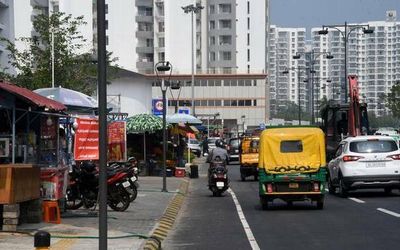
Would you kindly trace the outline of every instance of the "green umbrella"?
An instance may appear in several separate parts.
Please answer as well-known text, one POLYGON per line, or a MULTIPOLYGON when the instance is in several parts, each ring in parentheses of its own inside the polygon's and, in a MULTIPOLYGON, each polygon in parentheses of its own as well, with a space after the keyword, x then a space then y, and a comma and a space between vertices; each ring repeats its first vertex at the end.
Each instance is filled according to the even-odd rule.
MULTIPOLYGON (((159 117, 151 114, 139 114, 128 118, 127 121, 127 133, 133 133, 142 134, 143 132, 144 148, 144 161, 146 165, 146 138, 145 136, 146 132, 151 133, 153 133, 158 130, 162 130, 163 128, 163 122, 162 118, 159 117)), ((167 124, 168 128, 169 124, 167 124)))

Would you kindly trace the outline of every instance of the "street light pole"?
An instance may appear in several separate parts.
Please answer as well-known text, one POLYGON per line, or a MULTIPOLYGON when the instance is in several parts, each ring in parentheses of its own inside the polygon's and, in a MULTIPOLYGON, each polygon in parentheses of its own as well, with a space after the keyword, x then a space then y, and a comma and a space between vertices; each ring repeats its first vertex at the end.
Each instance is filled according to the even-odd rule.
MULTIPOLYGON (((311 83, 311 87, 310 85, 311 91, 311 99, 310 103, 311 109, 311 124, 314 124, 315 122, 315 118, 314 91, 314 75, 316 72, 314 69, 314 65, 317 58, 322 55, 326 55, 326 59, 333 59, 333 57, 330 52, 324 52, 326 51, 318 52, 319 51, 315 52, 312 48, 311 53, 310 65, 311 83)), ((293 56, 293 59, 300 59, 301 55, 299 54, 304 54, 304 52, 301 53, 297 52, 296 55, 293 56)))
POLYGON ((300 89, 301 91, 300 84, 300 66, 298 66, 297 72, 298 80, 297 78, 298 82, 298 115, 299 125, 301 125, 301 102, 300 89))
POLYGON ((193 116, 195 116, 195 106, 194 93, 195 95, 194 86, 194 76, 195 58, 194 53, 195 55, 194 40, 194 14, 199 13, 204 7, 198 4, 195 5, 191 4, 186 6, 181 7, 187 15, 190 11, 191 15, 191 92, 192 112, 193 116))
MULTIPOLYGON (((168 86, 165 85, 165 80, 163 76, 162 78, 161 85, 160 87, 162 92, 163 112, 163 183, 162 192, 167 192, 166 175, 166 155, 167 141, 166 120, 166 93, 168 86)), ((169 77, 168 78, 168 82, 170 78, 172 73, 172 65, 168 62, 159 62, 155 64, 155 68, 156 74, 158 79, 160 77, 157 72, 163 72, 170 71, 169 77)))
POLYGON ((370 28, 369 24, 364 25, 362 24, 348 24, 347 21, 342 25, 324 25, 322 26, 322 30, 318 31, 319 36, 320 35, 327 35, 329 30, 327 29, 332 28, 338 31, 341 35, 344 40, 344 46, 345 50, 344 54, 345 58, 344 67, 344 84, 341 85, 344 86, 343 90, 344 88, 345 96, 344 94, 345 103, 348 103, 348 97, 347 76, 347 45, 349 36, 351 32, 357 29, 362 28, 363 33, 366 34, 371 34, 375 31, 374 30, 370 28), (344 28, 344 32, 338 28, 344 28))

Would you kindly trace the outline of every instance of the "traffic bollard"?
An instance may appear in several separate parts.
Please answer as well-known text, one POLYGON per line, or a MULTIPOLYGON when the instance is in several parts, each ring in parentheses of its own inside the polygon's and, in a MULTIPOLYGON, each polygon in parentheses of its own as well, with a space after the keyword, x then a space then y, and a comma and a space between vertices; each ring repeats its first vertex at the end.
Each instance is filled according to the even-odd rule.
POLYGON ((34 234, 34 246, 36 250, 46 250, 50 249, 50 245, 51 237, 50 233, 49 233, 45 231, 39 231, 34 234))

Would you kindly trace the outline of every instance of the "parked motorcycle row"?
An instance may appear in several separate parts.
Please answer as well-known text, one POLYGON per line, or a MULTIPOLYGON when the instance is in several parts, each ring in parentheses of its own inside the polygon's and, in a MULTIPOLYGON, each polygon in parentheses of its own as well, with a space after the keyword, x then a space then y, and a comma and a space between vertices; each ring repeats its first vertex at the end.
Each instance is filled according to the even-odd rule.
MULTIPOLYGON (((135 200, 137 196, 138 180, 138 176, 139 172, 136 159, 132 157, 126 162, 110 162, 107 166, 107 204, 115 211, 125 211, 129 206, 131 202, 135 200)), ((66 209, 78 209, 82 207, 95 209, 98 202, 99 180, 99 170, 93 161, 82 161, 79 165, 74 165, 72 170, 69 175, 70 179, 66 194, 66 209)))

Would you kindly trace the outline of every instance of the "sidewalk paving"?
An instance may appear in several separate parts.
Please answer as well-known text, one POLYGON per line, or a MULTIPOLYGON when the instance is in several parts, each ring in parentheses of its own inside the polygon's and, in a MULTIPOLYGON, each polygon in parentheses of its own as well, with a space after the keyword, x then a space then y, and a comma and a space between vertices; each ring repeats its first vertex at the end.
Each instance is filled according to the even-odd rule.
MULTIPOLYGON (((139 184, 138 197, 129 207, 125 212, 118 212, 108 209, 108 235, 110 239, 108 241, 108 249, 142 249, 147 239, 139 238, 138 235, 150 236, 157 227, 160 219, 173 199, 178 193, 180 186, 189 180, 185 178, 167 177, 167 188, 168 192, 161 192, 162 186, 162 177, 143 177, 139 176, 139 184)), ((62 215, 61 225, 44 223, 19 225, 17 229, 21 231, 26 231, 33 232, 39 230, 43 230, 47 231, 52 235, 51 242, 51 249, 77 249, 81 250, 92 249, 98 249, 98 217, 91 212, 91 216, 88 210, 78 209, 80 210, 72 210, 62 215)), ((28 249, 33 249, 33 237, 26 234, 13 233, 13 234, 0 232, 0 249, 10 249, 17 250, 28 249)))

